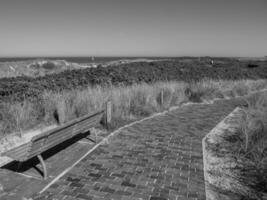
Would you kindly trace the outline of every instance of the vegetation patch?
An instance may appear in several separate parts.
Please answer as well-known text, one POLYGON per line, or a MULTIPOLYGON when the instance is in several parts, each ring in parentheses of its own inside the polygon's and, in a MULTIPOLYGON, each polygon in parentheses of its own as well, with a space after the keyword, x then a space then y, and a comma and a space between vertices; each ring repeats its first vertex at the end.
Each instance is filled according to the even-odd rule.
POLYGON ((199 102, 208 101, 217 98, 222 98, 240 96, 256 90, 267 88, 267 81, 263 80, 251 81, 253 80, 231 81, 217 81, 205 79, 201 81, 192 83, 180 82, 158 82, 149 84, 145 83, 126 86, 97 86, 76 90, 51 91, 51 90, 40 91, 40 96, 35 100, 26 100, 19 102, 8 102, 4 101, 0 102, 0 137, 13 133, 23 134, 27 130, 59 123, 61 124, 81 116, 95 112, 103 108, 107 100, 111 100, 113 105, 113 110, 114 128, 120 126, 119 121, 124 123, 144 117, 171 107, 180 105, 187 102, 199 102), (228 91, 233 91, 229 95, 228 91), (246 89, 241 89, 243 87, 246 89))
MULTIPOLYGON (((214 61, 214 67, 210 67, 210 65, 205 62, 193 60, 191 58, 190 62, 184 62, 184 60, 161 61, 153 62, 135 62, 123 64, 115 66, 110 66, 104 67, 100 65, 95 68, 91 68, 66 70, 60 73, 54 73, 39 77, 28 77, 24 76, 9 78, 4 78, 0 79, 0 101, 16 101, 33 100, 41 98, 43 90, 49 90, 56 92, 66 90, 82 89, 98 85, 105 86, 127 86, 135 84, 145 83, 150 84, 161 81, 174 81, 197 82, 204 79, 223 80, 264 79, 267 77, 267 68, 265 62, 254 63, 260 66, 259 67, 253 68, 246 67, 247 63, 229 59, 227 60, 214 61)), ((54 70, 47 70, 55 67, 51 62, 47 62, 41 66, 44 71, 56 71, 54 70)), ((197 98, 197 96, 192 96, 192 98, 197 98)))

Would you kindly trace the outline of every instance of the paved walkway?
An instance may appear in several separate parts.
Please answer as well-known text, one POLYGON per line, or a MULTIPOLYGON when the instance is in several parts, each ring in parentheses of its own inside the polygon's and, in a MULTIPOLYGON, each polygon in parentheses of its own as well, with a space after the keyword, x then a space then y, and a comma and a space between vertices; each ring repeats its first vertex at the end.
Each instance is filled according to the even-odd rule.
POLYGON ((202 152, 201 139, 221 120, 237 106, 241 103, 237 100, 226 100, 207 105, 189 105, 171 112, 166 115, 157 117, 132 126, 123 130, 108 143, 98 148, 84 159, 69 172, 42 194, 32 197, 35 199, 62 199, 66 200, 83 199, 145 199, 156 200, 175 199, 192 199, 196 200, 205 199, 202 152))

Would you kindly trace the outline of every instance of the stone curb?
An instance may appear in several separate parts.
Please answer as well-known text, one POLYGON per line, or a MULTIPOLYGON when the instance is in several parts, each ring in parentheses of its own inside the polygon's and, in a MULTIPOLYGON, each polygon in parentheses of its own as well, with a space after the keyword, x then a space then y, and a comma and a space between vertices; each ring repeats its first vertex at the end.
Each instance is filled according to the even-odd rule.
POLYGON ((208 172, 212 167, 212 165, 216 165, 216 160, 218 164, 219 162, 216 156, 211 154, 213 153, 208 149, 208 144, 211 143, 219 143, 220 141, 221 136, 226 132, 226 130, 236 131, 238 127, 238 124, 232 124, 226 123, 232 118, 239 114, 240 114, 241 110, 240 108, 236 108, 209 132, 202 140, 203 156, 204 172, 205 188, 206 196, 206 200, 212 200, 227 199, 231 199, 224 196, 224 197, 218 192, 213 189, 212 185, 216 185, 217 187, 221 187, 221 185, 218 180, 214 180, 216 179, 210 174, 208 172))
POLYGON ((238 181, 240 176, 238 172, 240 172, 238 164, 235 157, 231 155, 231 150, 227 149, 227 146, 231 145, 231 142, 225 140, 224 138, 235 135, 240 129, 241 125, 240 121, 244 115, 244 112, 241 108, 237 107, 227 116, 210 131, 202 140, 203 155, 204 173, 205 188, 206 196, 206 200, 230 200, 241 199, 242 195, 249 196, 250 198, 257 199, 259 194, 255 194, 254 190, 248 186, 238 181), (214 149, 214 147, 218 148, 219 150, 214 149), (219 152, 219 154, 215 152, 219 152))

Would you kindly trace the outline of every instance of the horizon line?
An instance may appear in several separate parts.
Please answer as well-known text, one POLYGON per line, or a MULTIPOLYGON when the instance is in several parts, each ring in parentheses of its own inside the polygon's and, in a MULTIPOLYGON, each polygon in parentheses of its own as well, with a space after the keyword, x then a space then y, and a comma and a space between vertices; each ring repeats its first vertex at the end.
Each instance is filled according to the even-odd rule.
POLYGON ((36 56, 32 55, 28 56, 27 55, 23 56, 0 56, 0 60, 2 58, 64 58, 79 57, 83 58, 88 57, 119 57, 138 58, 172 58, 187 57, 191 57, 195 58, 204 57, 230 58, 263 58, 267 57, 267 55, 265 56, 231 56, 207 55, 198 55, 200 56, 194 55, 185 55, 169 56, 155 55, 151 56, 141 55, 42 55, 36 56))

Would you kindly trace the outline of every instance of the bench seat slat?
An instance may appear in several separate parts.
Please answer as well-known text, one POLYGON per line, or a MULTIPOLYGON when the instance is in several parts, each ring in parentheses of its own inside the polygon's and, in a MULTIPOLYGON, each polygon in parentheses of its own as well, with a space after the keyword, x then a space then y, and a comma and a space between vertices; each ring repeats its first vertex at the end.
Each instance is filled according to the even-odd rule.
POLYGON ((31 143, 29 142, 27 143, 26 143, 22 145, 12 149, 2 154, 2 156, 7 156, 15 160, 20 161, 24 161, 28 159, 28 154, 31 147, 31 143))

